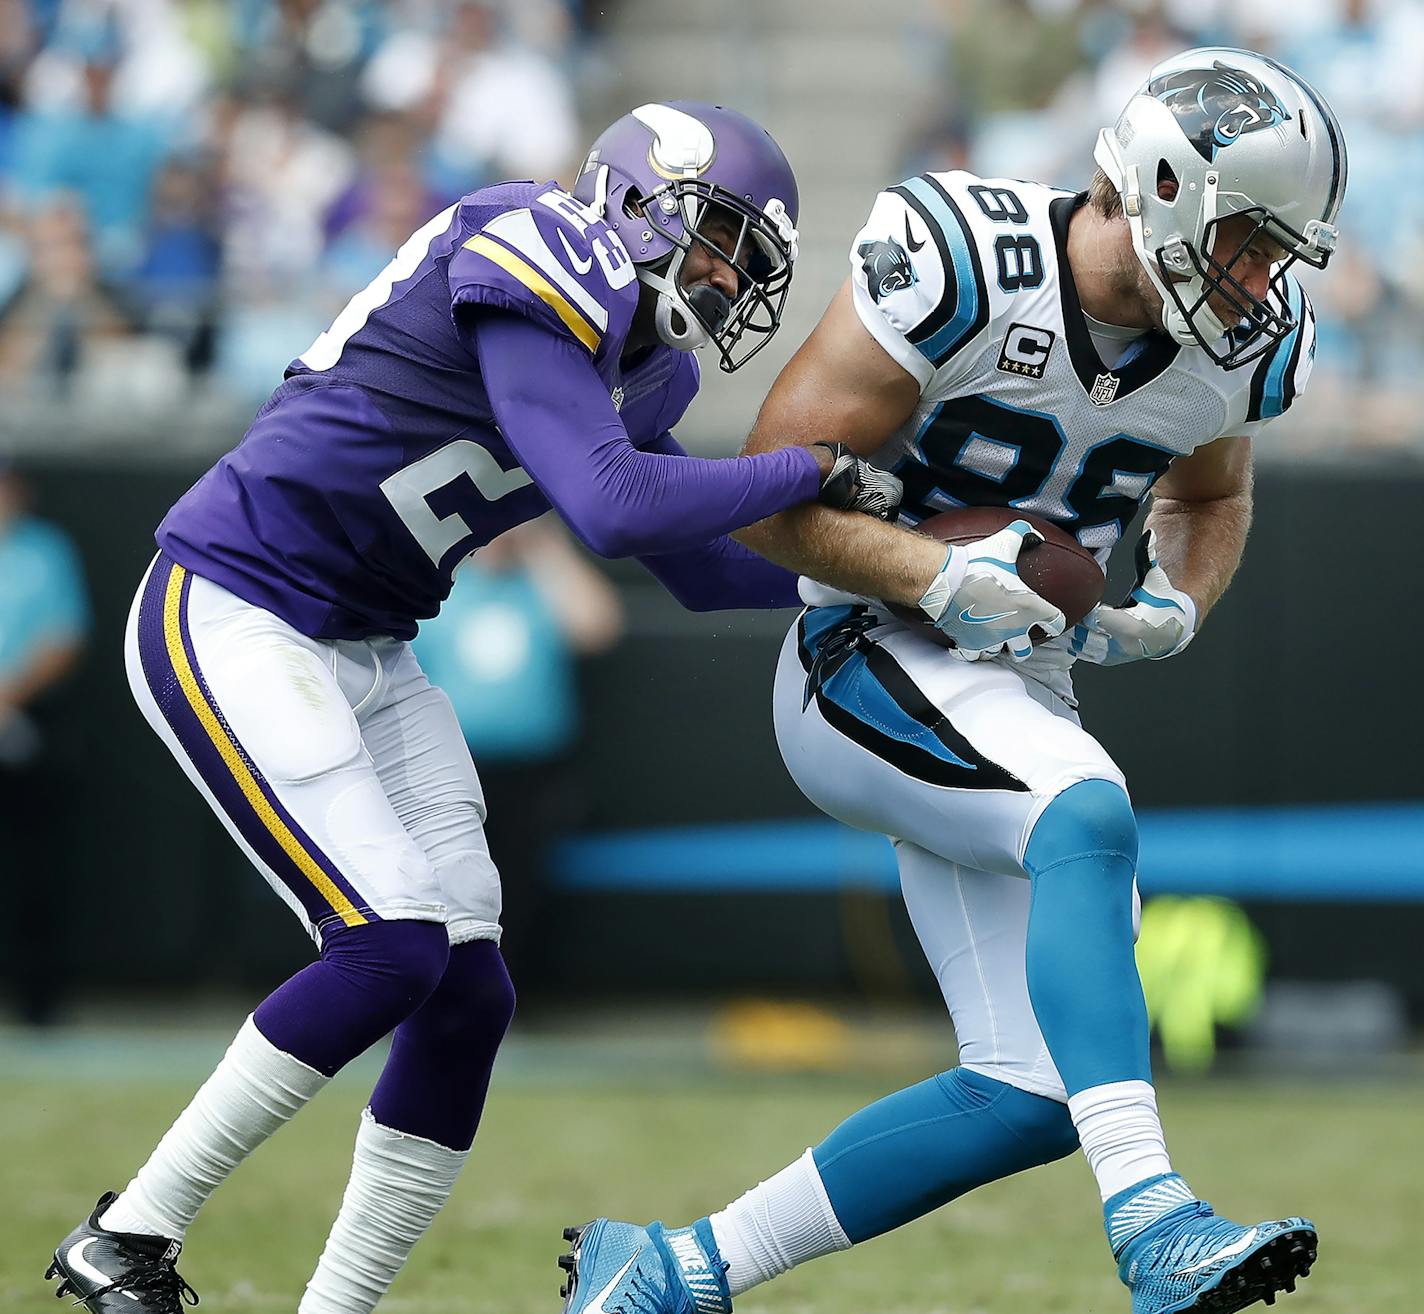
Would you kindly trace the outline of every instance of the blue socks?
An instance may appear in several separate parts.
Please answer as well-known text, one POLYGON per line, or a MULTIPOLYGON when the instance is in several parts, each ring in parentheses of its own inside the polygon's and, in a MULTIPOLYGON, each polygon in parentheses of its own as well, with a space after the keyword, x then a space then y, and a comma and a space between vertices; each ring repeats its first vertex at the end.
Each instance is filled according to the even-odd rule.
POLYGON ((846 1236, 856 1244, 907 1223, 983 1184, 1068 1155, 1078 1148, 1077 1136, 1065 1105, 958 1067, 889 1096, 857 1112, 835 1129, 812 1153, 829 1199, 846 1236))
MULTIPOLYGON (((1132 884, 1137 855, 1137 828, 1124 790, 1106 781, 1085 781, 1068 788, 1047 807, 1033 830, 1024 860, 1034 886, 1027 945, 1028 985, 1034 1011, 1069 1094, 1109 1083, 1150 1080, 1147 1015, 1132 948, 1132 884)), ((846 1236, 855 1244, 902 1225, 983 1184, 1068 1155, 1079 1147, 1078 1136, 1066 1106, 960 1067, 889 1096, 852 1115, 812 1151, 826 1194, 846 1236)))
POLYGON ((1050 1052, 1070 1096, 1098 1085, 1132 1080, 1151 1082, 1148 1017, 1134 956, 1132 925, 1132 886, 1139 834, 1125 791, 1108 781, 1092 780, 1077 783, 1055 798, 1038 819, 1023 859, 1034 888, 1027 937, 1027 982, 1032 1005, 1050 1052))

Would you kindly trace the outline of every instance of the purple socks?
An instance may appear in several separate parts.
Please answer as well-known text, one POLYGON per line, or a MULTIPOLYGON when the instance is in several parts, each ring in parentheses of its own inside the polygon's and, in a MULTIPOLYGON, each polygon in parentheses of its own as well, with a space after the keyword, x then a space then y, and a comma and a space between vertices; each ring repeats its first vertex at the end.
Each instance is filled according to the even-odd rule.
POLYGON ((463 1151, 471 1146, 483 1107, 495 1055, 514 1011, 514 990, 496 943, 476 940, 450 949, 444 924, 418 921, 384 921, 332 931, 324 937, 321 958, 285 982, 256 1009, 253 1022, 272 1045, 329 1077, 394 1029, 391 1053, 371 1100, 372 1114, 380 1125, 463 1151))

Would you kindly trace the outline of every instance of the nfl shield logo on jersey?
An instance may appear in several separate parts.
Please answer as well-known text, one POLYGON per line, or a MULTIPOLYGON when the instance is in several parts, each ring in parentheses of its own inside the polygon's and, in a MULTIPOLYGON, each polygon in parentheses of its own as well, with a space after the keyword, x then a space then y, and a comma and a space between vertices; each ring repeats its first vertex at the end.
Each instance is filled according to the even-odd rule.
POLYGON ((611 391, 611 400, 615 411, 621 412, 621 408, 624 402, 625 394, 624 389, 621 384, 615 386, 611 391))
POLYGON ((1095 405, 1105 406, 1114 401, 1120 384, 1120 378, 1113 373, 1104 373, 1097 376, 1089 398, 1095 405))

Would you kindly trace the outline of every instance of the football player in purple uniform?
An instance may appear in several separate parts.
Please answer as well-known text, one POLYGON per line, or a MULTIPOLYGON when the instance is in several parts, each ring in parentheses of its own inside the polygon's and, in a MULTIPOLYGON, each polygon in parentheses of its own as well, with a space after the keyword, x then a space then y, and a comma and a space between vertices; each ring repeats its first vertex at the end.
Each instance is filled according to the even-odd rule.
POLYGON ((193 1292, 174 1267, 188 1225, 237 1164, 307 1103, 349 1061, 392 1032, 392 1050, 358 1129, 350 1184, 299 1314, 358 1314, 373 1309, 450 1193, 475 1135, 496 1051, 513 1012, 514 992, 499 952, 500 885, 486 845, 481 787, 447 697, 428 683, 407 643, 448 594, 457 565, 504 530, 555 508, 587 546, 605 556, 636 556, 690 609, 798 606, 795 577, 729 540, 729 532, 807 500, 887 514, 898 487, 841 448, 795 448, 723 461, 687 458, 670 433, 699 386, 693 349, 710 345, 730 372, 776 332, 796 257, 797 184, 781 151, 761 127, 731 110, 684 101, 643 106, 616 122, 595 144, 572 195, 553 183, 509 182, 470 194, 423 226, 292 366, 243 439, 179 500, 157 530, 158 553, 137 593, 126 636, 128 675, 143 712, 240 846, 314 937, 320 956, 255 1008, 215 1071, 121 1195, 108 1194, 57 1250, 49 1274, 93 1314, 173 1314, 193 1292))

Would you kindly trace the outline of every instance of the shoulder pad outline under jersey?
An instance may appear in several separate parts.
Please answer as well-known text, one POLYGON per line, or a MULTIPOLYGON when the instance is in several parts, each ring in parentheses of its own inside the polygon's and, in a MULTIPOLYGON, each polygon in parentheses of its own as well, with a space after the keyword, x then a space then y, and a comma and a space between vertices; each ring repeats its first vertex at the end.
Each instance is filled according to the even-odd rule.
POLYGON ((596 355, 610 332, 623 337, 637 299, 635 268, 618 236, 578 201, 554 187, 538 195, 529 206, 508 210, 492 218, 462 244, 462 251, 481 258, 481 266, 451 271, 457 299, 482 300, 478 287, 485 282, 526 302, 596 355))
POLYGON ((957 202, 934 175, 924 174, 879 193, 867 222, 855 239, 850 256, 856 304, 863 322, 886 350, 924 386, 985 329, 991 320, 992 308, 974 232, 957 202))

